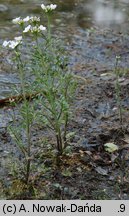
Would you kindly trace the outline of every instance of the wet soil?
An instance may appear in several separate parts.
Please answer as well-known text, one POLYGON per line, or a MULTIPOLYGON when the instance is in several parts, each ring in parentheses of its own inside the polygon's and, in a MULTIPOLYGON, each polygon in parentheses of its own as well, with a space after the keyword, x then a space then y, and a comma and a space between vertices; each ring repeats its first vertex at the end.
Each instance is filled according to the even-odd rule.
MULTIPOLYGON (((69 132, 74 132, 74 136, 69 141, 69 146, 60 158, 60 164, 57 165, 55 147, 55 139, 52 133, 44 127, 40 125, 34 125, 32 132, 32 160, 31 173, 28 186, 24 182, 24 165, 23 156, 19 151, 16 145, 12 139, 7 129, 8 125, 12 122, 12 113, 15 113, 18 122, 19 116, 18 111, 19 107, 6 106, 0 109, 0 199, 93 199, 129 199, 129 106, 129 36, 118 29, 104 28, 97 27, 94 24, 92 29, 83 30, 73 25, 69 25, 66 30, 63 24, 61 36, 65 40, 69 54, 69 65, 71 72, 86 79, 84 80, 78 79, 78 87, 76 91, 76 95, 72 107, 73 116, 69 122, 68 129, 69 132), (119 112, 116 99, 116 93, 115 86, 116 80, 115 67, 116 55, 121 57, 118 67, 120 71, 120 77, 119 81, 121 89, 122 119, 122 125, 119 118, 119 112), (113 142, 119 147, 118 151, 111 153, 106 152, 104 148, 104 144, 113 142)), ((7 93, 5 90, 5 83, 3 89, 2 98, 9 95, 10 86, 12 82, 18 83, 17 76, 7 65, 7 60, 10 64, 10 53, 3 52, 0 71, 2 72, 2 80, 7 82, 7 93), (11 75, 6 80, 7 74, 11 75)))

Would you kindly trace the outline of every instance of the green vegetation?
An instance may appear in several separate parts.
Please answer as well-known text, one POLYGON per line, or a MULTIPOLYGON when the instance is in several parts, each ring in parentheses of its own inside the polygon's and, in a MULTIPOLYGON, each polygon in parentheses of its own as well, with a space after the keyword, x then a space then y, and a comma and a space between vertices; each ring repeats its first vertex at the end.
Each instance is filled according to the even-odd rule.
MULTIPOLYGON (((14 52, 14 60, 18 70, 19 74, 21 88, 20 89, 20 93, 23 100, 20 110, 20 122, 17 124, 14 114, 13 119, 13 123, 10 124, 9 129, 11 136, 12 136, 24 157, 26 166, 25 169, 25 182, 28 183, 30 174, 31 165, 31 161, 33 157, 31 150, 32 142, 31 136, 32 128, 34 123, 41 124, 46 127, 53 132, 56 138, 57 162, 59 164, 59 157, 67 146, 67 129, 68 123, 71 113, 70 105, 73 99, 75 90, 75 82, 74 78, 67 65, 67 58, 64 50, 61 44, 58 39, 52 37, 51 32, 51 24, 50 22, 53 11, 56 7, 56 5, 51 5, 47 6, 41 5, 42 9, 47 17, 48 23, 47 28, 40 24, 40 17, 31 17, 27 16, 26 18, 22 19, 20 17, 13 19, 13 23, 14 23, 20 26, 22 31, 22 36, 15 37, 13 41, 4 41, 3 46, 12 49, 14 52), (27 47, 27 53, 29 57, 27 60, 24 58, 24 54, 22 50, 23 45, 27 47), (28 41, 27 34, 31 37, 32 41, 31 46, 29 46, 28 41), (33 95, 36 97, 31 103, 31 95, 33 95), (29 73, 29 79, 27 78, 29 73), (29 100, 27 99, 29 94, 29 100)), ((10 99, 10 103, 13 105, 15 103, 14 99, 10 99)))

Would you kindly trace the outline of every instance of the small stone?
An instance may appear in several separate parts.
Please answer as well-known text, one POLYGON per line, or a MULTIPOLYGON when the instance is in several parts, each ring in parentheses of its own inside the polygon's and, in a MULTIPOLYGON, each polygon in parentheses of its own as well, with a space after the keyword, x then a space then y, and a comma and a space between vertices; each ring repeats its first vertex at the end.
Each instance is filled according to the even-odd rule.
POLYGON ((4 152, 5 154, 9 154, 11 152, 4 150, 4 152))
POLYGON ((4 12, 8 11, 8 7, 3 4, 0 4, 0 12, 4 12))

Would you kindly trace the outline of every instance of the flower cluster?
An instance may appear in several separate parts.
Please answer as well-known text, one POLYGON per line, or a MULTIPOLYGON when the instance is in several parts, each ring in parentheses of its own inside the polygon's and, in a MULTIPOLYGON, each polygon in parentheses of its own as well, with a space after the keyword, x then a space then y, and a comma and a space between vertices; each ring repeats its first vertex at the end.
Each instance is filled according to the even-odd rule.
POLYGON ((6 41, 3 42, 3 47, 8 47, 12 49, 15 49, 18 45, 22 43, 22 36, 18 36, 20 37, 15 37, 14 40, 6 41))
POLYGON ((33 26, 29 25, 24 29, 23 33, 31 32, 32 33, 40 33, 41 31, 45 31, 46 29, 47 28, 42 25, 38 26, 33 26))
POLYGON ((18 17, 12 20, 13 23, 16 24, 17 24, 21 25, 27 22, 31 23, 35 23, 40 22, 40 17, 32 16, 27 16, 27 17, 23 19, 20 17, 18 17))
MULTIPOLYGON (((36 33, 36 34, 46 30, 46 29, 47 28, 42 25, 37 24, 40 22, 40 17, 34 16, 28 16, 22 19, 21 17, 18 17, 12 20, 13 23, 16 24, 23 26, 21 27, 23 28, 26 23, 30 23, 29 24, 23 31, 23 33, 27 33, 31 32, 32 33, 36 33)), ((18 45, 22 43, 22 36, 18 36, 20 37, 15 37, 14 40, 6 41, 3 42, 3 47, 8 47, 12 49, 15 49, 18 45)), ((47 13, 48 13, 56 9, 57 5, 55 4, 51 4, 46 6, 43 4, 41 4, 41 8, 47 13)))
POLYGON ((41 4, 41 8, 47 13, 52 11, 56 9, 57 5, 55 4, 51 4, 46 6, 43 4, 41 4))
POLYGON ((22 20, 25 22, 28 22, 33 23, 40 22, 40 17, 32 16, 30 17, 28 16, 22 20))
POLYGON ((19 24, 20 25, 24 24, 23 18, 22 20, 21 17, 18 17, 14 19, 11 21, 15 24, 19 24))
POLYGON ((28 22, 29 24, 23 31, 23 33, 31 32, 32 33, 40 33, 41 31, 45 31, 46 29, 47 28, 42 25, 38 25, 38 22, 40 22, 40 17, 34 16, 28 16, 26 17, 23 19, 22 19, 19 17, 12 20, 13 23, 16 24, 23 25, 24 27, 24 24, 28 22))

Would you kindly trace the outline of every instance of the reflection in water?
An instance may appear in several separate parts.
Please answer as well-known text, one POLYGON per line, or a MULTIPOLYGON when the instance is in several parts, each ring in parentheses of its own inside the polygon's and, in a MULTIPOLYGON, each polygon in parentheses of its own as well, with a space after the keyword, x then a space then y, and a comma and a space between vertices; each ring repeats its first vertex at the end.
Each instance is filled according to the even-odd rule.
POLYGON ((125 18, 125 16, 123 12, 122 12, 118 9, 116 9, 110 6, 99 5, 96 9, 96 10, 94 14, 94 19, 95 19, 97 23, 103 23, 107 25, 109 25, 113 23, 116 24, 120 24, 124 22, 125 18))
POLYGON ((126 19, 126 7, 128 6, 129 0, 128 0, 125 5, 125 2, 122 2, 126 0, 119 0, 115 1, 117 0, 112 1, 100 0, 95 0, 91 3, 89 2, 86 6, 87 10, 90 11, 92 19, 92 21, 96 24, 103 24, 105 26, 109 26, 113 24, 114 25, 124 23, 124 22, 126 19))
POLYGON ((129 3, 129 0, 120 0, 120 2, 127 3, 129 3))
MULTIPOLYGON (((57 11, 58 11, 55 16, 55 19, 61 20, 61 23, 65 25, 72 24, 75 26, 87 29, 88 28, 92 27, 93 24, 103 24, 104 26, 108 25, 109 26, 113 24, 122 25, 120 24, 125 22, 128 15, 126 11, 127 8, 128 10, 129 4, 129 0, 91 0, 93 1, 87 0, 68 0, 62 1, 56 0, 54 1, 58 6, 57 11)), ((9 0, 5 2, 6 1, 1 0, 2 5, 5 5, 8 9, 9 10, 0 13, 0 32, 1 30, 0 36, 4 37, 4 35, 6 36, 9 32, 10 31, 10 34, 14 32, 14 29, 8 29, 8 33, 6 35, 6 31, 9 26, 11 22, 10 22, 13 18, 21 16, 24 17, 28 15, 30 15, 37 14, 37 15, 41 14, 40 5, 42 2, 42 0, 31 0, 27 1, 21 0, 9 0)), ((52 3, 54 2, 52 1, 48 1, 52 3)), ((45 2, 47 5, 47 0, 45 2)))
MULTIPOLYGON (((123 29, 123 24, 127 24, 128 19, 129 15, 128 13, 129 7, 129 0, 95 0, 89 1, 91 0, 84 0, 86 1, 81 1, 81 2, 77 7, 76 12, 77 10, 77 22, 81 28, 85 28, 86 29, 93 26, 93 25, 97 25, 107 27, 121 27, 119 28, 123 29)), ((125 25, 124 28, 126 29, 125 25)))

